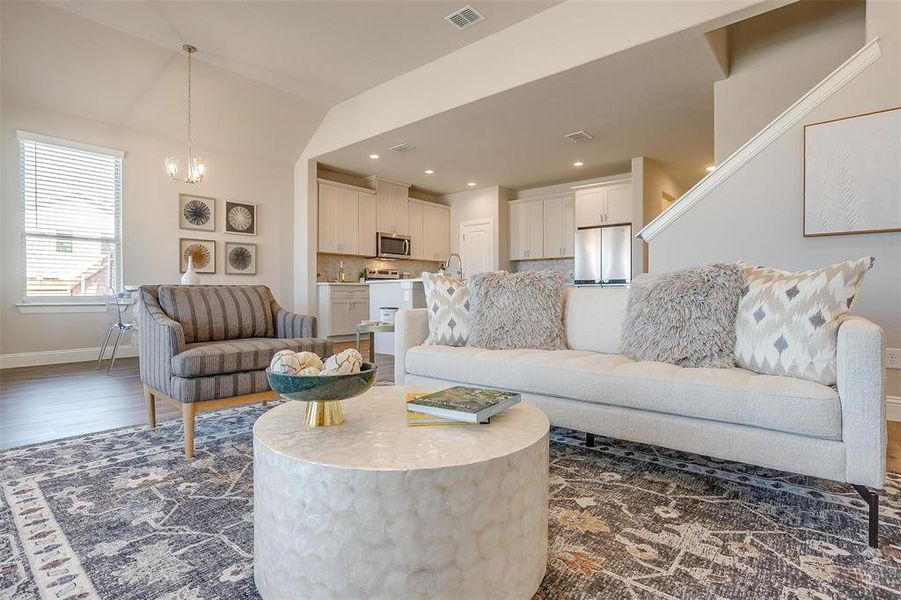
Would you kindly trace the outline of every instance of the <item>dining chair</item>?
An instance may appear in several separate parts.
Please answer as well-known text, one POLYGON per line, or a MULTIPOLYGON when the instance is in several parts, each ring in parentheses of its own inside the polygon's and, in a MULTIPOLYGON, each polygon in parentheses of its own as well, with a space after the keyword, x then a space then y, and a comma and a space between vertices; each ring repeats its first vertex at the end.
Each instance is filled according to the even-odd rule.
POLYGON ((119 302, 119 298, 115 291, 109 287, 104 287, 104 300, 105 304, 108 330, 104 341, 101 347, 96 368, 100 368, 104 354, 107 348, 112 335, 115 329, 116 335, 106 373, 110 373, 114 363, 119 343, 123 334, 134 330, 134 323, 127 323, 123 322, 122 308, 119 302))

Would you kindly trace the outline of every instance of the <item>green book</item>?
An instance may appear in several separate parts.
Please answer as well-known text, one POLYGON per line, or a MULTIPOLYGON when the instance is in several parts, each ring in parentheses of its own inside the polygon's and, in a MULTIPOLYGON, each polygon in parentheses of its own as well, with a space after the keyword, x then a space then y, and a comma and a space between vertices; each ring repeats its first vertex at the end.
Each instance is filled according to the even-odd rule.
POLYGON ((520 394, 498 390, 476 388, 461 386, 458 386, 415 398, 407 402, 407 410, 417 412, 453 420, 476 423, 485 422, 491 417, 511 407, 520 402, 521 398, 520 394))

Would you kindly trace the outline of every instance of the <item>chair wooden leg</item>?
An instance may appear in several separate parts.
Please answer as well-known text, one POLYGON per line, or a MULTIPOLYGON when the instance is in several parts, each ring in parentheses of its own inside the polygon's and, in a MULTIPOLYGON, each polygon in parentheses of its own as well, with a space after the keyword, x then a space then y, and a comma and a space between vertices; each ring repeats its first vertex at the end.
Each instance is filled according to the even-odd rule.
POLYGON ((147 414, 148 424, 150 428, 156 428, 155 398, 150 388, 146 384, 143 388, 145 402, 147 414))
POLYGON ((190 460, 194 457, 194 436, 195 416, 196 412, 194 403, 187 402, 182 404, 182 408, 184 425, 184 435, 185 457, 190 460))

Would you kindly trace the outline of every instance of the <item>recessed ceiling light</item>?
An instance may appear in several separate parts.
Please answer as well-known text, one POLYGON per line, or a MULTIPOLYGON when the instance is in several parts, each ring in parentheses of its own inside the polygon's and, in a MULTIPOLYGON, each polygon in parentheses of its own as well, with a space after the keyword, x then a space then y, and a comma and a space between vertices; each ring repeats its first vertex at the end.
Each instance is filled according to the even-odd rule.
POLYGON ((434 170, 430 169, 428 169, 424 171, 425 174, 430 175, 434 173, 434 170))
POLYGON ((370 154, 369 157, 371 159, 376 160, 380 158, 380 155, 376 154, 370 154))
POLYGON ((574 168, 575 167, 580 167, 584 165, 585 164, 581 161, 577 161, 573 163, 574 168))
POLYGON ((475 182, 469 182, 468 181, 467 186, 472 187, 474 187, 478 184, 475 182))
POLYGON ((716 167, 717 166, 713 165, 706 167, 706 169, 707 173, 715 171, 716 167))

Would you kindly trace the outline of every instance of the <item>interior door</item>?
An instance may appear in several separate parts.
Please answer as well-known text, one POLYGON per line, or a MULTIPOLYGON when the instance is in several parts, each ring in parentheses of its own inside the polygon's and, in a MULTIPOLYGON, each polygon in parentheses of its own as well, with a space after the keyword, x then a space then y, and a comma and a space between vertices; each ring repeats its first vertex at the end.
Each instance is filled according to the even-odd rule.
POLYGON ((563 252, 563 198, 553 198, 544 201, 544 253, 546 257, 555 257, 562 256, 563 252))
POLYGON ((493 266, 493 233, 491 220, 481 220, 460 223, 460 253, 464 277, 468 279, 475 274, 492 270, 493 266))
POLYGON ((632 222, 632 191, 630 183, 623 185, 616 185, 607 187, 606 208, 606 225, 625 224, 632 222))

